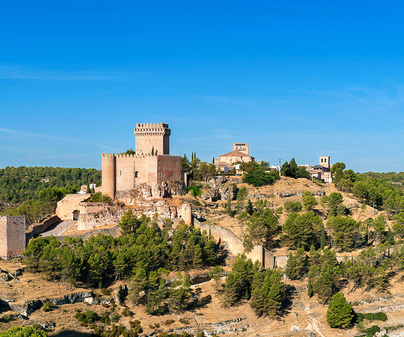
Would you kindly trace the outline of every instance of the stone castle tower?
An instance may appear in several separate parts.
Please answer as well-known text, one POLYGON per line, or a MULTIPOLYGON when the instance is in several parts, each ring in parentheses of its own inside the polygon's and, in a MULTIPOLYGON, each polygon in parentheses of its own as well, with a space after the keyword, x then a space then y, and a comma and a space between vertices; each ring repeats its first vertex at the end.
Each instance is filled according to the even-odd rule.
POLYGON ((21 256, 25 250, 26 246, 26 221, 25 216, 0 216, 0 258, 8 259, 14 257, 21 256))
POLYGON ((137 123, 134 131, 135 137, 135 148, 136 154, 169 154, 169 137, 171 134, 171 130, 166 123, 137 123))
POLYGON ((171 156, 169 153, 169 138, 171 134, 168 124, 164 123, 137 123, 134 132, 136 137, 135 144, 135 154, 102 154, 102 193, 114 199, 116 198, 118 192, 127 191, 133 189, 136 185, 143 184, 154 185, 169 181, 178 181, 182 180, 181 162, 181 156, 171 156))

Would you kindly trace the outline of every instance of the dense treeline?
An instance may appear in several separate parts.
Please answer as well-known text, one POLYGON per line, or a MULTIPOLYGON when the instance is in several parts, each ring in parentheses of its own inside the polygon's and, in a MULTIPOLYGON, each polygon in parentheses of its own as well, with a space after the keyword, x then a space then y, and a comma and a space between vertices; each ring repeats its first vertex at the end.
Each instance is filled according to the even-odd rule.
MULTIPOLYGON (((186 310, 190 296, 189 280, 181 276, 168 287, 165 278, 167 271, 179 271, 206 266, 212 266, 218 263, 219 255, 219 249, 213 238, 198 229, 183 224, 174 230, 167 228, 161 230, 157 224, 144 215, 138 218, 130 211, 125 213, 120 224, 123 231, 122 236, 115 238, 109 235, 98 234, 85 241, 78 237, 67 237, 62 242, 53 237, 44 238, 40 237, 30 241, 26 249, 24 262, 30 271, 42 273, 50 279, 59 280, 75 284, 79 283, 96 287, 102 287, 114 280, 132 278, 131 295, 133 302, 145 304, 147 313, 156 314, 162 314, 168 311, 172 312, 186 310)), ((168 227, 170 223, 166 221, 168 227)))
POLYGON ((101 183, 101 171, 95 169, 40 167, 7 167, 0 170, 0 203, 6 203, 17 204, 35 198, 40 191, 46 188, 58 187, 70 190, 79 190, 80 186, 95 183, 98 187, 101 183))
POLYGON ((53 188, 45 188, 40 191, 34 199, 27 200, 20 205, 15 207, 7 208, 4 214, 15 216, 25 215, 30 222, 39 222, 41 218, 54 213, 57 205, 57 202, 63 198, 67 194, 76 192, 76 189, 68 186, 67 188, 51 187, 53 188))
POLYGON ((298 166, 294 158, 293 158, 289 161, 291 162, 285 161, 281 168, 281 172, 283 176, 285 176, 295 178, 307 178, 307 180, 310 176, 309 173, 304 166, 298 166))
POLYGON ((243 178, 243 182, 247 183, 256 187, 267 185, 272 185, 275 181, 279 179, 279 173, 277 170, 273 171, 269 171, 269 164, 266 162, 257 163, 252 161, 248 163, 242 163, 240 168, 244 173, 243 178))
POLYGON ((288 278, 294 280, 307 278, 308 284, 308 293, 310 297, 317 293, 318 298, 321 303, 325 303, 329 301, 333 295, 348 285, 348 281, 353 281, 353 287, 350 291, 355 289, 364 287, 367 289, 375 288, 379 291, 386 291, 390 284, 390 280, 396 273, 404 270, 404 247, 398 248, 392 250, 388 244, 384 244, 377 247, 378 248, 369 247, 361 252, 355 259, 346 259, 340 262, 337 261, 335 250, 326 249, 323 251, 312 247, 309 252, 305 252, 303 248, 298 249, 294 254, 290 254, 285 271, 288 278))
POLYGON ((374 173, 370 172, 361 174, 350 170, 345 170, 345 163, 337 163, 332 166, 331 172, 333 173, 333 181, 336 187, 341 190, 346 192, 350 192, 363 203, 385 210, 391 214, 397 214, 404 211, 404 189, 402 184, 404 173, 374 173))
POLYGON ((392 172, 383 173, 379 172, 365 172, 367 173, 363 173, 363 175, 367 175, 369 178, 374 179, 378 179, 383 180, 387 182, 394 183, 400 183, 404 186, 404 172, 398 172, 400 173, 392 172))

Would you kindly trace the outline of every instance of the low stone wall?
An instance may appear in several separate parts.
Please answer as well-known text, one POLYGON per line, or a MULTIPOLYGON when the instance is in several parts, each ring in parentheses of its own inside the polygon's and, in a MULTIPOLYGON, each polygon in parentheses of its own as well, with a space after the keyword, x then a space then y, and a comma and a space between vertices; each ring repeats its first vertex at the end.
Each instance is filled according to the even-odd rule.
POLYGON ((41 221, 40 223, 31 225, 28 229, 27 234, 27 238, 29 239, 36 235, 37 235, 45 231, 50 227, 63 221, 56 215, 50 215, 41 221))

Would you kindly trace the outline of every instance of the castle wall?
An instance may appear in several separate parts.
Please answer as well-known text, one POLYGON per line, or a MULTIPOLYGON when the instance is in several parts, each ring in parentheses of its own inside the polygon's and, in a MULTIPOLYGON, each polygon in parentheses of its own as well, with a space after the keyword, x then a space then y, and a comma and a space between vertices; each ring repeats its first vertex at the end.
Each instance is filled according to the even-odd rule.
MULTIPOLYGON (((135 167, 135 163, 139 162, 144 158, 136 158, 135 155, 117 155, 115 160, 116 164, 115 176, 116 180, 116 191, 130 189, 134 187, 135 181, 135 167)), ((136 166, 136 172, 138 169, 136 166)))
POLYGON ((73 220, 73 211, 78 210, 80 210, 80 203, 91 196, 90 194, 67 194, 63 199, 58 202, 57 201, 56 214, 63 221, 69 220, 73 220))
MULTIPOLYGON (((206 232, 211 234, 215 239, 226 242, 230 251, 235 255, 244 253, 244 247, 243 243, 234 233, 227 229, 219 226, 212 225, 201 223, 194 219, 194 225, 202 230, 206 230, 206 232)), ((275 263, 275 257, 267 251, 265 249, 262 245, 255 245, 250 253, 246 253, 247 258, 250 258, 254 263, 257 259, 265 268, 273 268, 275 263)))
POLYGON ((6 257, 7 255, 7 216, 0 216, 0 257, 6 257))
POLYGON ((157 184, 158 179, 158 156, 154 156, 152 157, 147 159, 146 164, 146 173, 145 171, 146 177, 147 177, 145 182, 150 185, 157 184))
POLYGON ((160 183, 164 181, 178 181, 182 180, 182 176, 181 171, 182 171, 181 164, 181 156, 157 156, 157 169, 158 167, 157 174, 157 183, 160 183))
POLYGON ((0 216, 0 258, 7 258, 19 256, 25 251, 26 245, 26 222, 24 216, 0 216))
POLYGON ((108 196, 114 200, 116 188, 116 159, 114 154, 103 154, 102 157, 102 193, 108 196))

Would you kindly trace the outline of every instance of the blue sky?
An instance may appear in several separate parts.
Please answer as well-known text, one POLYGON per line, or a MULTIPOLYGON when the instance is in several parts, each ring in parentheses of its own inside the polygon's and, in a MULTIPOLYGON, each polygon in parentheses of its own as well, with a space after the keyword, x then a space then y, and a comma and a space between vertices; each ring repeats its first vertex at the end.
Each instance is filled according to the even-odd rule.
POLYGON ((252 156, 274 164, 295 157, 299 164, 317 163, 318 155, 330 155, 332 162, 341 161, 356 171, 404 171, 404 21, 402 17, 404 3, 400 1, 168 1, 16 1, 0 2, 0 167, 21 166, 101 167, 101 152, 120 152, 134 146, 133 128, 137 122, 168 122, 172 130, 171 153, 181 155, 196 151, 200 159, 211 162, 212 158, 229 151, 233 142, 248 142, 252 156))

